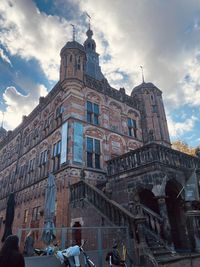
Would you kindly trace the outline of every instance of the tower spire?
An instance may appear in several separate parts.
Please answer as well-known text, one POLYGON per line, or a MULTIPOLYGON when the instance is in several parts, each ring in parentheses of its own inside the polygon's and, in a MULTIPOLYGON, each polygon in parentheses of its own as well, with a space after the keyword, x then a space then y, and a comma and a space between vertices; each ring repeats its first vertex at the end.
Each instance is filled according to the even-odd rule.
POLYGON ((73 29, 73 33, 72 38, 74 42, 75 40, 75 26, 76 25, 72 24, 71 25, 73 29))
POLYGON ((144 84, 144 79, 143 66, 140 66, 142 74, 142 81, 144 84))

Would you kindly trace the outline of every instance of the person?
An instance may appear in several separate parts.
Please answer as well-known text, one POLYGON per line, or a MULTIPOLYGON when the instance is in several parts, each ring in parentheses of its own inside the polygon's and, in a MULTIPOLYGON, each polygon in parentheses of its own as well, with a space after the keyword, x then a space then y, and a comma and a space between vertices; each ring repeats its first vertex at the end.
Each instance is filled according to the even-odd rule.
POLYGON ((34 248, 35 236, 33 231, 30 231, 27 235, 25 241, 23 254, 25 255, 23 256, 33 256, 34 254, 34 248))
POLYGON ((0 267, 25 267, 24 257, 23 256, 19 251, 19 240, 18 236, 14 235, 11 235, 7 237, 0 251, 0 267))

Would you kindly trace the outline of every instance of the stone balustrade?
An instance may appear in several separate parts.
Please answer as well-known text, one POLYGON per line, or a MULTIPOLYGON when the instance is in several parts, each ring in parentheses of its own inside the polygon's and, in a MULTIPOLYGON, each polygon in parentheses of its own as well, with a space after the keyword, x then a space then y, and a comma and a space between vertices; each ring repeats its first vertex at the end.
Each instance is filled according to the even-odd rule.
POLYGON ((111 222, 115 225, 124 226, 128 226, 129 230, 133 230, 133 225, 134 223, 138 218, 131 213, 116 202, 115 202, 111 200, 107 197, 99 190, 95 187, 89 184, 85 181, 81 181, 77 183, 70 186, 71 193, 70 196, 70 202, 73 203, 82 199, 86 199, 93 205, 111 222))
POLYGON ((129 170, 137 168, 148 164, 157 162, 163 164, 173 167, 177 168, 181 168, 190 169, 195 168, 200 169, 200 159, 178 151, 155 143, 151 143, 133 151, 127 153, 123 155, 107 161, 107 171, 109 176, 119 174, 129 170))

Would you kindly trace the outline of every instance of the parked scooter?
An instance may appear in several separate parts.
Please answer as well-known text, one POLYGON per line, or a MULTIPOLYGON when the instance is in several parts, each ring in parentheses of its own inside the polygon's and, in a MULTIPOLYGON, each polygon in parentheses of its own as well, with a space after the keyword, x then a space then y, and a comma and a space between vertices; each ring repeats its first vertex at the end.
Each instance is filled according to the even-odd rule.
POLYGON ((77 245, 73 246, 70 247, 64 250, 59 250, 55 253, 56 257, 60 260, 61 264, 65 263, 65 266, 68 267, 80 267, 80 255, 82 252, 84 261, 84 267, 96 267, 95 263, 92 261, 83 249, 84 241, 83 245, 80 246, 77 245))

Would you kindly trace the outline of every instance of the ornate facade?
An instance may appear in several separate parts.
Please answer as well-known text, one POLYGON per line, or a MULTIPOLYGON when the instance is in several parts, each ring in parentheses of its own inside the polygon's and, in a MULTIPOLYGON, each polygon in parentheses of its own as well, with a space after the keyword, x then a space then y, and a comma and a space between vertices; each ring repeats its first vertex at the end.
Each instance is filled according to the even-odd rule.
MULTIPOLYGON (((178 225, 173 216, 167 216, 168 213, 176 214, 173 207, 169 208, 173 201, 166 205, 165 200, 168 194, 174 199, 186 182, 190 168, 199 166, 199 160, 174 151, 170 147, 170 141, 161 91, 153 84, 144 82, 133 89, 131 96, 127 95, 124 88, 116 89, 111 87, 103 75, 99 63, 99 56, 96 50, 96 44, 92 37, 94 32, 89 28, 86 41, 82 45, 75 41, 67 42, 61 51, 60 78, 58 82, 46 97, 41 97, 38 105, 28 116, 24 116, 21 124, 14 130, 7 133, 1 128, 0 138, 0 236, 3 234, 6 204, 7 198, 10 192, 14 192, 16 203, 13 227, 16 232, 18 228, 35 227, 43 227, 44 195, 48 174, 52 173, 56 176, 57 195, 55 223, 56 227, 71 226, 73 222, 88 225, 102 225, 102 220, 97 213, 94 219, 89 218, 77 206, 75 210, 71 204, 78 200, 78 196, 85 197, 85 189, 90 190, 90 196, 95 195, 98 200, 92 204, 103 208, 103 202, 110 211, 100 211, 105 214, 104 222, 116 224, 130 224, 140 225, 135 218, 137 213, 147 218, 150 230, 155 233, 155 226, 159 229, 156 233, 168 241, 168 245, 176 249, 182 248, 185 239, 180 237, 185 228, 176 233, 176 237, 167 234, 167 230, 162 228, 162 219, 167 220, 167 228, 177 231, 178 225), (121 209, 113 204, 115 202, 121 205, 121 209)), ((179 219, 184 217, 184 211, 180 207, 179 219)), ((181 194, 182 199, 178 199, 177 205, 181 206, 184 200, 181 194)))

